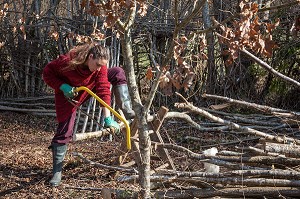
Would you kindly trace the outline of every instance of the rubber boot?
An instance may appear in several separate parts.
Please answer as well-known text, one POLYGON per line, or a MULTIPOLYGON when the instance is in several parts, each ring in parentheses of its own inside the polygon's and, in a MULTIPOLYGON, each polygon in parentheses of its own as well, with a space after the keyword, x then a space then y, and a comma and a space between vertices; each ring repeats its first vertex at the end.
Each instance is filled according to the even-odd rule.
POLYGON ((49 183, 50 183, 51 186, 57 186, 59 185, 61 181, 62 171, 63 162, 67 149, 67 145, 65 144, 58 144, 54 143, 56 144, 52 144, 51 149, 52 147, 53 159, 53 176, 49 183))
POLYGON ((128 119, 132 119, 135 117, 135 113, 132 109, 132 106, 130 98, 127 84, 124 84, 116 86, 113 89, 115 97, 116 105, 121 109, 124 114, 127 120, 128 119))

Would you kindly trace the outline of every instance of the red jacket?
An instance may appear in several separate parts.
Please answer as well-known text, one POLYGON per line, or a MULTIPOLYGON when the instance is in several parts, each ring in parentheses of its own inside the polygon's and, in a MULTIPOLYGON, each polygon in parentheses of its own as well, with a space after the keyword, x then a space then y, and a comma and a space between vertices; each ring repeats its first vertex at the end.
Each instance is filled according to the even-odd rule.
MULTIPOLYGON (((66 83, 73 87, 85 86, 94 92, 104 101, 110 106, 111 93, 110 92, 110 84, 108 80, 107 73, 107 67, 102 65, 100 71, 96 71, 92 72, 86 67, 78 67, 74 70, 64 71, 60 70, 65 67, 66 67, 71 59, 69 54, 65 55, 60 55, 58 59, 52 61, 46 65, 43 71, 43 78, 46 83, 55 90, 55 99, 56 115, 58 122, 62 122, 66 120, 76 109, 65 97, 63 93, 59 88, 64 83, 66 83)), ((78 96, 73 99, 77 101, 81 104, 91 96, 86 91, 81 91, 78 96)))

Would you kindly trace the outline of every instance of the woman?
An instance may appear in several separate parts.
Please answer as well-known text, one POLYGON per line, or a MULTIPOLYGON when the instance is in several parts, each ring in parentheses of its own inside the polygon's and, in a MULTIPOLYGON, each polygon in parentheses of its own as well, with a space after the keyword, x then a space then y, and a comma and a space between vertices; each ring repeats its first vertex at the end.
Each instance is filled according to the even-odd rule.
MULTIPOLYGON (((109 50, 103 46, 96 43, 88 43, 74 48, 64 55, 61 55, 56 59, 46 65, 43 71, 43 78, 46 83, 55 90, 55 105, 58 124, 57 131, 52 140, 50 147, 52 149, 53 159, 53 176, 49 183, 53 186, 58 186, 61 181, 61 174, 63 161, 67 150, 67 144, 72 140, 73 134, 73 130, 76 114, 76 108, 68 101, 71 99, 78 101, 78 105, 80 105, 90 97, 87 92, 81 92, 77 95, 74 91, 74 87, 84 86, 92 90, 104 101, 109 105, 111 100, 110 83, 112 83, 116 96, 116 102, 119 103, 119 107, 124 111, 126 116, 130 118, 134 117, 134 112, 132 111, 125 74, 121 67, 116 67, 108 69, 107 66, 109 59, 109 50)), ((113 120, 108 109, 102 106, 104 117, 104 127, 113 127, 118 132, 120 128, 117 122, 113 120)))

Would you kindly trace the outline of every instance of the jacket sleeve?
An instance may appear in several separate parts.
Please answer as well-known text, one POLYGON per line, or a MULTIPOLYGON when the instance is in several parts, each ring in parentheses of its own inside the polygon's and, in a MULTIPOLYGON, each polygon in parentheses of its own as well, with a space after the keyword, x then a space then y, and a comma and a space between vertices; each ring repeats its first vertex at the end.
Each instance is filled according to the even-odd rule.
POLYGON ((61 78, 61 73, 60 71, 62 67, 67 66, 65 65, 69 62, 68 61, 66 56, 60 56, 59 58, 48 63, 45 67, 42 74, 43 78, 43 79, 47 85, 48 85, 56 91, 60 89, 59 88, 64 82, 62 76, 61 78))
POLYGON ((111 97, 110 86, 110 82, 108 81, 107 72, 107 66, 102 66, 96 78, 96 94, 104 101, 109 105, 111 104, 111 97))

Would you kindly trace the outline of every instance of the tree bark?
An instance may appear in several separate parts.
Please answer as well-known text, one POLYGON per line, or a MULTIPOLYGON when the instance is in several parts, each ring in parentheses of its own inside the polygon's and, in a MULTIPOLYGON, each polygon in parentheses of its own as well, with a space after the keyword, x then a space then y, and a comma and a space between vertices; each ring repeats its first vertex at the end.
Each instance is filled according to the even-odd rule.
POLYGON ((300 147, 297 145, 291 144, 293 143, 287 144, 281 144, 275 143, 267 142, 264 144, 264 148, 266 152, 269 152, 282 154, 289 157, 293 157, 297 158, 300 157, 300 147))
POLYGON ((126 24, 119 23, 119 26, 124 32, 121 38, 122 49, 124 60, 126 75, 128 82, 129 91, 132 101, 134 110, 136 114, 136 118, 138 122, 139 130, 139 147, 141 155, 141 162, 139 170, 140 193, 142 198, 151 198, 150 191, 150 149, 151 145, 147 123, 147 112, 145 112, 144 107, 142 103, 138 92, 138 88, 136 83, 134 69, 132 48, 131 31, 131 27, 134 21, 136 12, 136 1, 135 6, 131 8, 129 16, 127 20, 126 24))
POLYGON ((284 196, 290 196, 292 197, 300 195, 300 191, 296 188, 278 187, 249 187, 247 188, 237 188, 215 189, 194 189, 175 191, 160 191, 155 193, 155 198, 156 198, 160 199, 165 198, 188 199, 196 197, 199 198, 209 198, 218 196, 225 197, 225 196, 232 197, 238 197, 247 198, 252 197, 259 198, 263 196, 273 197, 284 196))
MULTIPOLYGON (((215 93, 217 77, 217 72, 215 64, 214 51, 214 39, 212 30, 211 30, 206 33, 207 47, 208 45, 207 52, 208 56, 207 65, 207 69, 206 67, 207 73, 207 92, 210 93, 215 93)), ((205 29, 209 29, 212 25, 211 26, 210 14, 210 10, 209 5, 207 0, 206 0, 203 6, 202 12, 204 27, 205 29)))

